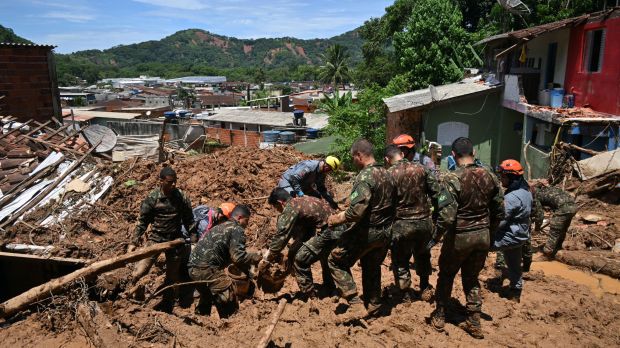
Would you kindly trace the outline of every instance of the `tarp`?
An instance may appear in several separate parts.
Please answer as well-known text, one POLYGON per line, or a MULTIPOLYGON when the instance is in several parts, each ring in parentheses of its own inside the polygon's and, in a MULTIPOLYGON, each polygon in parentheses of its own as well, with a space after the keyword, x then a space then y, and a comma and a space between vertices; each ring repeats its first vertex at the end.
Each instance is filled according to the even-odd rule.
POLYGON ((615 150, 596 155, 587 159, 579 161, 575 164, 575 170, 579 173, 581 180, 587 180, 597 176, 601 175, 620 169, 620 148, 615 150))

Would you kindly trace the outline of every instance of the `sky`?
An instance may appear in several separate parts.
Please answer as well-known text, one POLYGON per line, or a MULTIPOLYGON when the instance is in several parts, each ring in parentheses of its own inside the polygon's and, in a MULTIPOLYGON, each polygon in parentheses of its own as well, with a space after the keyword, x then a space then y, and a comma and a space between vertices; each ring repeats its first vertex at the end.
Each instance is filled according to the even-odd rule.
POLYGON ((88 49, 104 49, 123 44, 128 44, 151 40, 157 40, 184 29, 194 28, 203 29, 217 34, 241 38, 282 37, 286 36, 304 39, 332 37, 356 28, 372 17, 380 17, 393 0, 341 0, 337 1, 315 0, 114 0, 0 0, 0 24, 13 30, 17 34, 36 43, 57 45, 56 52, 65 53, 88 49))

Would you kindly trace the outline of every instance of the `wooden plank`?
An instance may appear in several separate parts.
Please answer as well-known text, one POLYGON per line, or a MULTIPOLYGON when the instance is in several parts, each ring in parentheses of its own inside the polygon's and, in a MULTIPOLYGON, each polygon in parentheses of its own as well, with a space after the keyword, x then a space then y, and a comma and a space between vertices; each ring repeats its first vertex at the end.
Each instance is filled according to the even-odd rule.
POLYGON ((17 258, 33 260, 37 260, 44 261, 49 260, 62 263, 84 265, 89 262, 86 260, 72 258, 52 257, 48 257, 29 254, 25 254, 6 252, 0 252, 0 258, 17 258))

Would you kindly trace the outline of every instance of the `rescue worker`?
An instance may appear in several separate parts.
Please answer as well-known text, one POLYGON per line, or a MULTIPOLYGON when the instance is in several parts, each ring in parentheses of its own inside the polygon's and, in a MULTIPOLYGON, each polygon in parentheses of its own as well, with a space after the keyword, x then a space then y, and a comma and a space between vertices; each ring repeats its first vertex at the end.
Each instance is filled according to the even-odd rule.
POLYGON ((207 281, 207 285, 200 285, 196 287, 200 295, 200 300, 194 311, 198 314, 206 315, 210 314, 212 304, 214 303, 218 311, 220 318, 227 318, 238 310, 238 304, 232 279, 226 272, 226 268, 233 263, 242 272, 248 273, 251 266, 257 264, 263 257, 258 253, 246 251, 246 238, 244 230, 247 226, 251 215, 249 208, 243 205, 238 205, 232 212, 229 220, 214 227, 203 239, 198 242, 192 251, 188 262, 189 274, 193 281, 207 281))
POLYGON ((431 216, 431 203, 436 208, 440 187, 430 170, 418 163, 412 163, 405 158, 401 149, 394 145, 389 145, 386 150, 385 155, 386 164, 390 166, 388 171, 394 181, 396 200, 396 207, 395 220, 392 226, 391 250, 392 266, 396 286, 405 299, 409 299, 411 284, 411 275, 409 269, 409 260, 413 254, 416 272, 420 278, 420 288, 421 298, 425 301, 430 301, 432 294, 432 288, 429 283, 429 277, 432 271, 430 251, 426 247, 432 236, 433 223, 431 216))
MULTIPOLYGON (((182 225, 191 235, 196 233, 196 225, 193 218, 191 202, 187 195, 176 187, 177 176, 175 171, 170 167, 164 167, 160 172, 160 186, 149 193, 142 203, 140 214, 132 243, 128 248, 128 252, 133 251, 140 242, 150 224, 151 229, 147 236, 146 246, 170 241, 184 237, 182 231, 182 225)), ((165 251, 166 261, 166 276, 165 281, 166 285, 188 280, 186 265, 191 247, 187 244, 165 251)), ((132 283, 134 284, 147 273, 156 261, 160 254, 156 254, 137 263, 132 275, 132 283)), ((175 290, 169 289, 163 292, 163 298, 156 308, 166 312, 171 312, 174 305, 175 290)), ((178 295, 182 301, 191 301, 191 294, 189 290, 181 288, 178 295)), ((189 306, 191 303, 181 303, 189 306)))
POLYGON ((202 239, 213 227, 229 219, 236 205, 233 203, 226 202, 221 204, 218 208, 211 208, 205 205, 200 205, 193 209, 193 215, 197 225, 196 231, 198 240, 202 239))
POLYGON ((326 174, 338 170, 340 166, 340 160, 333 156, 328 156, 322 160, 304 160, 292 166, 285 171, 280 180, 277 187, 285 189, 292 197, 300 197, 305 195, 309 195, 325 199, 333 209, 339 208, 331 195, 327 190, 325 183, 326 174))
POLYGON ((277 231, 270 244, 268 252, 264 258, 270 262, 278 259, 288 242, 293 238, 293 242, 288 251, 288 261, 292 266, 301 295, 304 299, 316 297, 316 289, 314 288, 311 265, 320 260, 323 278, 323 288, 329 292, 336 288, 328 266, 327 259, 329 253, 334 247, 337 237, 334 237, 334 231, 327 228, 327 219, 334 212, 325 201, 315 197, 307 196, 292 198, 288 192, 281 188, 277 188, 272 191, 268 200, 269 204, 280 212, 277 222, 277 231))
POLYGON ((410 162, 419 163, 431 170, 435 171, 435 165, 430 157, 421 154, 415 151, 415 147, 416 143, 414 138, 412 136, 405 134, 401 134, 393 139, 392 144, 398 146, 403 152, 405 156, 410 162))
POLYGON ((534 201, 534 207, 532 215, 535 226, 535 231, 540 231, 544 218, 544 207, 551 209, 552 213, 550 224, 549 236, 543 250, 545 257, 552 259, 561 248, 572 219, 577 212, 577 208, 574 198, 567 192, 555 186, 546 186, 542 183, 532 187, 532 193, 534 201))
POLYGON ((344 321, 378 314, 381 306, 381 265, 386 255, 390 239, 390 227, 393 221, 394 211, 393 195, 394 189, 393 182, 388 172, 374 160, 372 143, 365 139, 359 139, 351 146, 351 156, 355 165, 360 171, 354 181, 350 197, 350 205, 346 211, 330 216, 327 223, 331 226, 337 226, 346 223, 353 224, 342 235, 328 259, 330 269, 337 287, 341 294, 350 304, 346 314, 340 318, 344 321), (356 285, 350 270, 357 260, 361 260, 363 292, 368 309, 364 309, 364 304, 358 294, 356 285))
POLYGON ((499 250, 505 261, 508 271, 508 277, 510 281, 510 289, 507 298, 516 302, 520 302, 520 298, 523 286, 522 269, 522 253, 523 247, 530 238, 530 215, 532 207, 532 198, 527 181, 523 177, 523 169, 520 163, 515 160, 509 159, 504 161, 498 166, 497 171, 500 176, 501 184, 505 188, 504 197, 505 214, 504 218, 500 223, 498 229, 495 233, 492 250, 499 250))
POLYGON ((427 247, 429 249, 445 235, 439 259, 439 271, 436 289, 436 308, 431 316, 431 324, 437 331, 443 331, 445 324, 446 308, 450 299, 454 278, 460 269, 466 300, 467 319, 463 328, 472 336, 479 339, 484 338, 480 321, 482 302, 480 294, 479 273, 483 269, 491 241, 491 231, 495 230, 504 216, 503 195, 499 181, 489 168, 478 165, 474 161, 473 144, 469 138, 462 137, 455 140, 452 145, 452 154, 456 160, 458 167, 455 171, 447 173, 444 178, 444 184, 438 200, 439 209, 436 234, 427 247))

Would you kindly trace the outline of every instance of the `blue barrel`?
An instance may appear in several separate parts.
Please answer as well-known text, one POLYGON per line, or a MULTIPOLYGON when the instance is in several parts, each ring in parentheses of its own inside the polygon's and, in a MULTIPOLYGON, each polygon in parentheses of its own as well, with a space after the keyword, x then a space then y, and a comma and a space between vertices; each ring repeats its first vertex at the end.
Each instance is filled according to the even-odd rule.
POLYGON ((318 134, 319 130, 318 129, 310 128, 306 130, 306 134, 308 139, 314 139, 318 138, 318 134))
POLYGON ((295 132, 285 131, 280 133, 280 138, 281 142, 286 144, 290 144, 295 142, 295 132))
POLYGON ((263 132, 262 133, 264 142, 271 143, 276 143, 278 140, 280 136, 280 132, 278 131, 265 131, 263 132))
POLYGON ((554 108, 561 108, 564 94, 564 90, 560 88, 556 88, 552 90, 551 89, 550 100, 550 106, 554 108))

